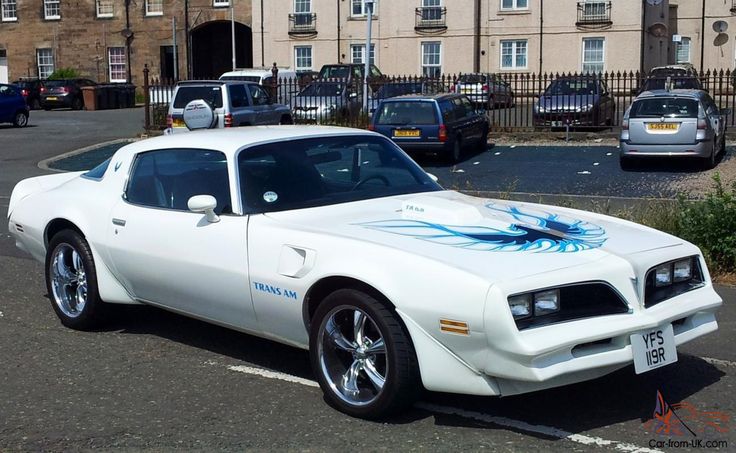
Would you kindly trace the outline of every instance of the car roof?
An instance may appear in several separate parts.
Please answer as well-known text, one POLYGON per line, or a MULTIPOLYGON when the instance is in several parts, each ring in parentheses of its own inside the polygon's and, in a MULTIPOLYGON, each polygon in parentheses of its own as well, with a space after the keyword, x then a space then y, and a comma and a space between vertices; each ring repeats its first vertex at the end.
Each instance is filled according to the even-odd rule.
MULTIPOLYGON (((237 69, 223 73, 221 76, 231 76, 254 75, 272 75, 272 68, 247 68, 243 69, 237 69)), ((291 68, 285 67, 278 67, 278 72, 294 72, 291 68)))
POLYGON ((177 83, 177 86, 186 86, 209 85, 228 85, 249 84, 258 85, 257 82, 244 81, 236 80, 198 80, 194 81, 181 81, 177 83))
POLYGON ((391 102, 399 100, 404 101, 408 100, 411 101, 438 101, 456 98, 464 96, 462 94, 452 93, 437 93, 435 94, 410 94, 389 98, 382 101, 385 102, 391 102))
POLYGON ((678 97, 698 99, 703 97, 707 94, 704 90, 688 89, 677 89, 669 90, 660 89, 656 90, 646 91, 638 95, 635 100, 642 98, 663 97, 678 97))
POLYGON ((283 125, 281 126, 253 126, 233 128, 202 130, 179 134, 166 135, 139 141, 121 148, 115 156, 128 156, 142 152, 164 149, 201 149, 222 151, 227 157, 232 157, 242 148, 248 146, 292 139, 300 139, 347 135, 380 135, 366 130, 331 126, 295 125, 283 125))

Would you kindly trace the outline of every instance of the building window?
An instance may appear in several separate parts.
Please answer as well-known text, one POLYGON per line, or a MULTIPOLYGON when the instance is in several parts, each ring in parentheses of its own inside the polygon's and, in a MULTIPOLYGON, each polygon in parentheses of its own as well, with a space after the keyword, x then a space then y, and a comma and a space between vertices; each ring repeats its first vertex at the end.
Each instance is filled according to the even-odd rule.
POLYGON ((60 11, 60 0, 44 0, 44 18, 47 20, 56 20, 61 18, 60 11))
POLYGON ((127 82, 125 47, 109 47, 108 53, 109 81, 113 83, 118 82, 127 82))
POLYGON ((420 45, 422 46, 422 75, 426 77, 435 78, 440 77, 442 73, 441 60, 441 42, 424 42, 420 45))
POLYGON ((108 18, 113 17, 114 13, 114 4, 113 0, 96 0, 96 16, 99 18, 108 18))
POLYGON ((311 13, 311 0, 294 0, 294 12, 298 14, 301 13, 311 13))
POLYGON ((295 52, 295 65, 296 71, 312 70, 312 46, 298 46, 294 48, 295 52))
POLYGON ((230 6, 230 0, 213 0, 213 7, 226 7, 230 6))
POLYGON ((528 0, 501 0, 501 10, 524 10, 528 9, 528 0))
POLYGON ((582 73, 601 73, 604 69, 604 38, 583 38, 583 56, 582 73))
POLYGON ((163 0, 146 0, 146 16, 159 16, 163 15, 163 0))
MULTIPOLYGON (((367 10, 366 0, 351 0, 351 16, 366 16, 367 10)), ((377 14, 377 1, 375 0, 373 2, 373 14, 374 18, 377 14)))
POLYGON ((2 0, 0 4, 0 8, 2 13, 2 21, 17 21, 17 0, 2 0))
POLYGON ((53 53, 52 49, 48 48, 38 49, 36 51, 37 56, 38 76, 39 78, 44 79, 48 78, 54 71, 54 60, 53 53))
POLYGON ((514 40, 512 41, 501 41, 501 69, 527 69, 527 40, 514 40))
POLYGON ((691 39, 688 37, 682 37, 680 42, 675 42, 676 63, 690 63, 690 49, 691 39))
MULTIPOLYGON (((364 64, 365 62, 364 58, 365 44, 355 44, 351 46, 351 63, 356 64, 364 64)), ((370 49, 370 63, 375 65, 375 44, 372 43, 370 49)))

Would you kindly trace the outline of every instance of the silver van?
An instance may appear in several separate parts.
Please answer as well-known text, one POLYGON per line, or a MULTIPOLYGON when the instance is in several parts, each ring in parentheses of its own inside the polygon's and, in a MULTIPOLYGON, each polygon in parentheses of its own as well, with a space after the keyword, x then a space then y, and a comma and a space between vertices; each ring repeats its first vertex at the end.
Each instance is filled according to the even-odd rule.
POLYGON ((167 121, 169 129, 167 133, 176 133, 188 131, 183 118, 184 109, 190 101, 201 99, 208 103, 214 111, 215 117, 213 128, 218 128, 259 125, 293 124, 292 110, 286 105, 272 103, 269 94, 259 84, 251 82, 216 81, 187 81, 177 83, 169 105, 167 121))
MULTIPOLYGON (((273 74, 271 68, 249 68, 247 69, 238 69, 224 73, 220 76, 219 80, 241 81, 254 82, 259 84, 268 91, 273 85, 273 74)), ((288 104, 293 96, 297 94, 299 90, 298 76, 296 72, 288 68, 278 68, 277 79, 278 77, 278 86, 277 93, 278 97, 277 102, 288 104)))
POLYGON ((726 116, 731 113, 730 109, 720 109, 706 92, 699 90, 682 89, 684 90, 656 90, 642 93, 633 102, 624 115, 620 140, 620 161, 622 169, 628 169, 632 167, 637 157, 654 156, 699 157, 705 168, 713 168, 716 164, 718 155, 725 151, 726 116))

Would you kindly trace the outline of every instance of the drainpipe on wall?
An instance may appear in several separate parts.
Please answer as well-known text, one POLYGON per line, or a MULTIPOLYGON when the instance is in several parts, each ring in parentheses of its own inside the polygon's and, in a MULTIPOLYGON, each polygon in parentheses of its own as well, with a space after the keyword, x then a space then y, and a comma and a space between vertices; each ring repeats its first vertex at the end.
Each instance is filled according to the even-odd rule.
POLYGON ((265 40, 264 35, 265 31, 264 24, 264 1, 260 0, 260 23, 261 45, 262 52, 261 59, 261 67, 265 68, 265 40))
POLYGON ((539 2, 540 7, 539 12, 540 12, 539 31, 539 73, 541 77, 543 70, 543 0, 539 2))
MULTIPOLYGON (((130 28, 130 17, 129 12, 130 4, 130 0, 126 0, 125 3, 126 27, 126 33, 125 37, 126 41, 127 77, 127 83, 132 83, 131 53, 131 48, 132 32, 130 28)), ((107 52, 107 49, 104 50, 107 52)))
POLYGON ((190 36, 189 10, 189 0, 184 0, 184 9, 185 45, 187 65, 187 79, 192 79, 192 70, 190 36))
POLYGON ((704 48, 705 38, 704 34, 705 28, 705 18, 706 4, 705 0, 702 0, 701 26, 700 39, 701 46, 700 53, 701 53, 700 58, 700 72, 702 73, 704 69, 704 48))
POLYGON ((645 50, 646 16, 646 0, 641 0, 642 4, 641 11, 641 27, 640 50, 640 67, 639 71, 643 76, 644 70, 644 60, 645 50))
POLYGON ((342 64, 341 51, 341 35, 340 18, 341 10, 340 6, 341 0, 336 0, 337 8, 337 18, 336 22, 337 32, 337 60, 338 64, 342 64))
POLYGON ((481 0, 475 0, 474 11, 475 15, 474 34, 473 50, 474 54, 474 64, 473 71, 477 73, 480 72, 480 57, 481 47, 480 43, 481 21, 481 0))

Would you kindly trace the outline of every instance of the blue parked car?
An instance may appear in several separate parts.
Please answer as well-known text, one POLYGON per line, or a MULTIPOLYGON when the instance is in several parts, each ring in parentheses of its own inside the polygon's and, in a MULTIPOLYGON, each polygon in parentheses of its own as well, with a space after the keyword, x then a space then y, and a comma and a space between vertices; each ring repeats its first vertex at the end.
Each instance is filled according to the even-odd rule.
POLYGON ((11 123, 16 127, 25 127, 28 123, 29 113, 29 109, 19 87, 12 85, 0 84, 0 123, 11 123))
POLYGON ((450 163, 455 163, 462 159, 463 151, 472 147, 483 151, 486 147, 490 123, 486 115, 476 112, 467 96, 458 94, 440 94, 438 95, 416 95, 404 96, 382 100, 373 116, 370 129, 390 138, 403 149, 407 151, 429 151, 441 154, 450 163))

